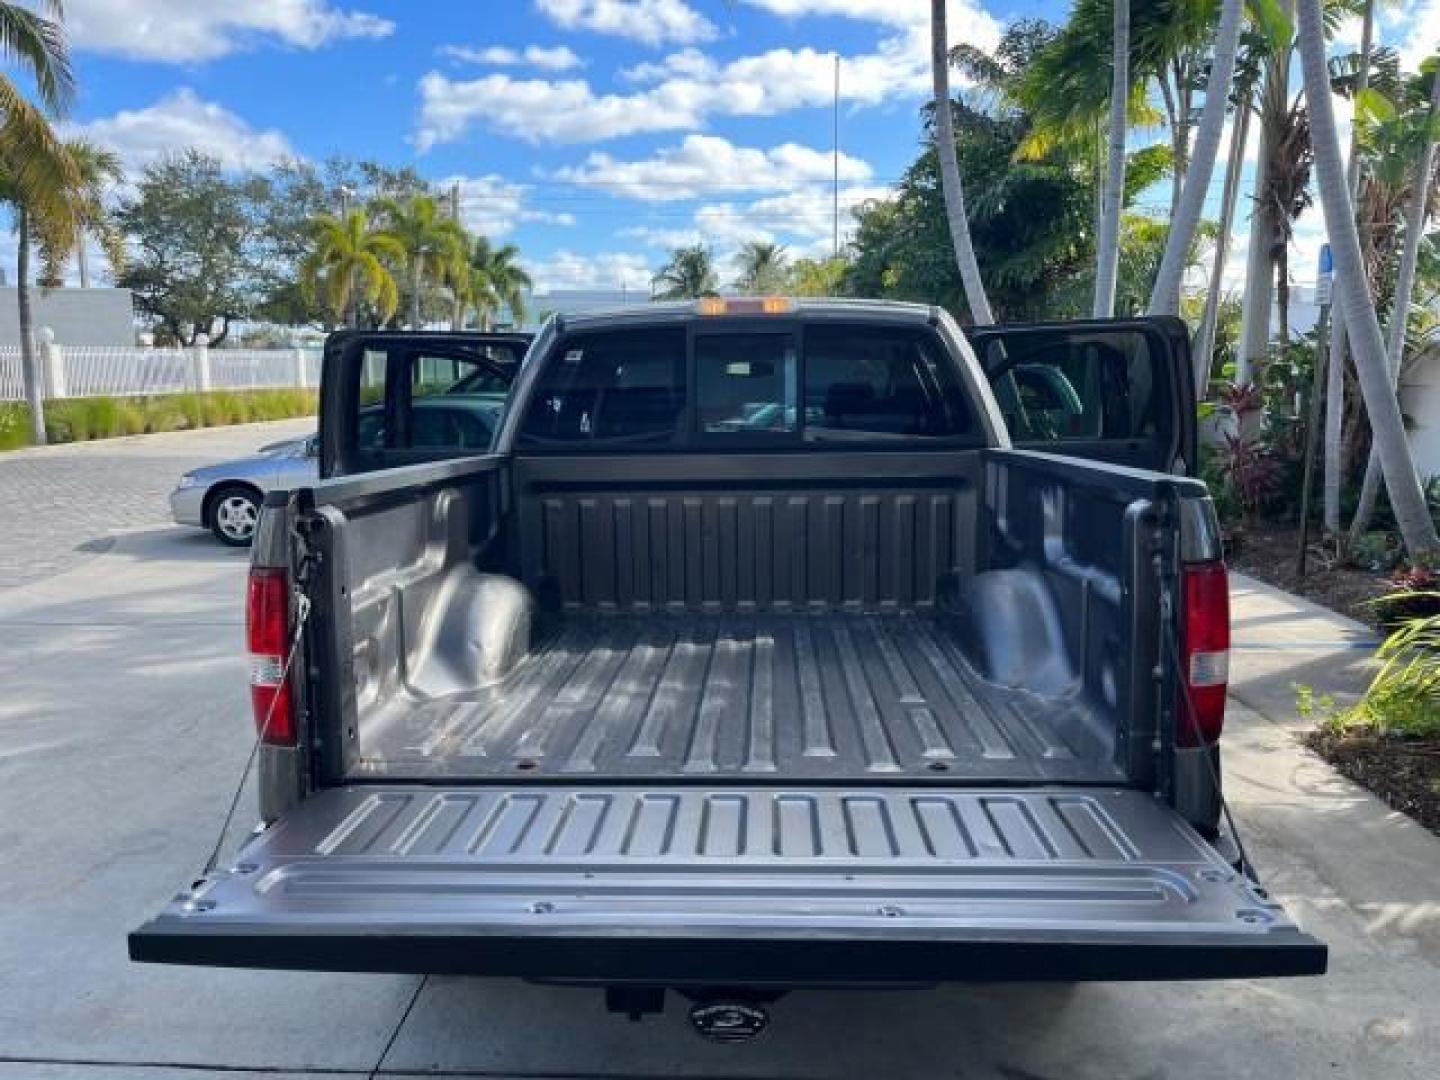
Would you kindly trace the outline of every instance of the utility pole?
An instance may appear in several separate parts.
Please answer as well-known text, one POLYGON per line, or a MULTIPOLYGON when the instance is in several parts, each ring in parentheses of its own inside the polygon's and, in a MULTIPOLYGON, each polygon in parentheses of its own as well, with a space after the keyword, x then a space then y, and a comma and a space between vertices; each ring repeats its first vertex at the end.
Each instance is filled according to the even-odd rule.
POLYGON ((839 228, 840 210, 839 182, 840 178, 840 94, 841 58, 837 52, 834 57, 834 102, 833 125, 833 255, 838 259, 840 252, 839 228))
POLYGON ((1317 344, 1313 366, 1312 388, 1307 417, 1304 448, 1304 459, 1296 570, 1297 577, 1304 578, 1306 571, 1310 511, 1316 450, 1321 419, 1321 406, 1326 384, 1326 366, 1329 355, 1327 340, 1330 321, 1333 274, 1333 263, 1329 243, 1321 247, 1316 287, 1316 300, 1319 305, 1319 318, 1317 328, 1317 344))
POLYGON ((452 220, 458 223, 460 220, 460 187, 458 181, 452 184, 450 195, 450 211, 452 220))

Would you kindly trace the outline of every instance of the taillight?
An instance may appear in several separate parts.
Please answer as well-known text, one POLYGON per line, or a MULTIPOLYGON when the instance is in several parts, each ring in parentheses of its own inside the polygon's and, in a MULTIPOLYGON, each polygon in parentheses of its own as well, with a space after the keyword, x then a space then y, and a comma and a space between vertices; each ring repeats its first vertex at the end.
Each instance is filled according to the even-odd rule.
POLYGON ((287 573, 282 569, 252 568, 248 580, 246 616, 252 708, 257 733, 265 744, 295 746, 297 737, 292 691, 286 671, 286 661, 289 650, 289 589, 287 573))
POLYGON ((1224 562, 1184 563, 1182 571, 1183 610, 1181 616, 1181 676, 1188 691, 1179 703, 1176 736, 1178 745, 1190 747, 1210 744, 1218 740, 1223 728, 1229 668, 1230 629, 1228 579, 1224 562))

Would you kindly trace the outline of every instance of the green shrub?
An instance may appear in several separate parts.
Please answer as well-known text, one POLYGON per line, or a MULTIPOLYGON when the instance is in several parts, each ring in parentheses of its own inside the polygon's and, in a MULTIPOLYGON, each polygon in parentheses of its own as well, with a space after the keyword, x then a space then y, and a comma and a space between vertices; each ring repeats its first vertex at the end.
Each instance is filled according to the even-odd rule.
MULTIPOLYGON (((130 398, 101 397, 62 399, 45 403, 45 420, 49 441, 55 444, 127 435, 166 432, 314 415, 318 396, 314 392, 294 389, 189 393, 130 398)), ((30 414, 22 402, 0 402, 0 452, 30 445, 30 414)))
POLYGON ((30 444, 30 413, 27 407, 20 403, 0 402, 0 451, 17 449, 30 444))
POLYGON ((1383 665, 1359 703, 1352 708, 1334 713, 1325 721, 1330 728, 1341 731, 1367 731, 1375 734, 1421 738, 1440 738, 1440 615, 1429 615, 1408 620, 1383 643, 1377 653, 1383 665))

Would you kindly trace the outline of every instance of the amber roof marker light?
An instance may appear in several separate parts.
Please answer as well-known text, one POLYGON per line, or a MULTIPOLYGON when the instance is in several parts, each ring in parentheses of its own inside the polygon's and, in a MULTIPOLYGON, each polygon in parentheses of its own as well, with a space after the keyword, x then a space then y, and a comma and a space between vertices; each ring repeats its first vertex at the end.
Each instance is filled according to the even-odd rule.
POLYGON ((707 297, 697 301, 696 310, 699 315, 706 316, 739 315, 778 315, 789 314, 794 311, 794 303, 790 299, 782 297, 741 297, 737 298, 707 297))

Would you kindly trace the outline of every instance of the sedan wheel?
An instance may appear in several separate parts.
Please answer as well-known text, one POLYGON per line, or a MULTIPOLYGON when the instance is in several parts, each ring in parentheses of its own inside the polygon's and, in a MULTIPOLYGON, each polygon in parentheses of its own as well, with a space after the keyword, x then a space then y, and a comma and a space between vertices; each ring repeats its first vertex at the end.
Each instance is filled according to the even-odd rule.
POLYGON ((233 546, 248 546, 253 539, 261 507, 260 496, 250 488, 230 487, 222 490, 214 498, 210 515, 210 525, 215 536, 224 543, 233 546))

